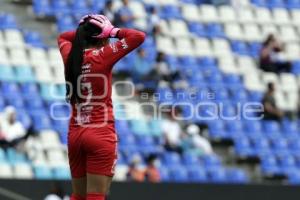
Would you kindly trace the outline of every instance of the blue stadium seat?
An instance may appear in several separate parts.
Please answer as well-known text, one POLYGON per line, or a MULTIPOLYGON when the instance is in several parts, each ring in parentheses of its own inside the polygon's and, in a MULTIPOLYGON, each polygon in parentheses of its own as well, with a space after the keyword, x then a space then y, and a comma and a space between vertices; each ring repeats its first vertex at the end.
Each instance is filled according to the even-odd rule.
POLYGON ((52 129, 52 126, 51 121, 47 113, 46 114, 44 110, 36 110, 33 114, 32 112, 32 117, 34 129, 37 131, 52 129))
POLYGON ((43 179, 48 180, 53 179, 53 177, 52 172, 50 168, 46 166, 36 166, 32 169, 34 170, 35 178, 38 179, 43 179))
POLYGON ((151 120, 149 123, 150 131, 153 136, 161 136, 162 134, 161 120, 151 120))
POLYGON ((59 32, 63 32, 67 31, 74 30, 76 27, 75 23, 72 17, 68 15, 64 16, 63 16, 58 19, 57 27, 59 32))
POLYGON ((5 94, 5 97, 8 98, 22 98, 20 97, 21 95, 18 84, 13 82, 2 82, 1 86, 2 94, 5 94))
POLYGON ((233 52, 240 55, 249 55, 249 51, 248 47, 246 43, 241 41, 232 41, 231 45, 232 49, 233 52))
POLYGON ((285 8, 285 4, 284 0, 269 0, 268 3, 268 7, 272 9, 275 8, 285 8))
POLYGON ((9 105, 10 105, 16 108, 17 110, 22 109, 23 109, 25 105, 23 99, 21 98, 6 98, 6 104, 9 105))
POLYGON ((208 32, 207 36, 210 38, 224 38, 225 36, 225 34, 223 28, 220 24, 208 24, 207 27, 207 34, 208 32))
POLYGON ((300 62, 298 59, 296 62, 295 60, 292 64, 292 73, 296 75, 299 75, 300 73, 300 62))
POLYGON ((211 121, 208 125, 209 130, 209 134, 210 138, 217 139, 221 139, 226 137, 226 134, 224 125, 223 121, 219 120, 213 120, 215 121, 211 121))
POLYGON ((128 122, 127 120, 116 120, 115 123, 115 127, 118 134, 119 135, 126 135, 131 134, 131 131, 129 127, 128 122))
POLYGON ((243 87, 243 84, 240 76, 232 74, 227 74, 223 75, 223 80, 227 87, 230 88, 239 88, 243 87))
POLYGON ((73 1, 71 8, 71 10, 74 15, 74 16, 81 17, 89 13, 89 9, 86 1, 73 1))
POLYGON ((134 136, 132 135, 119 135, 119 146, 123 148, 128 148, 136 145, 136 141, 134 136))
POLYGON ((222 168, 218 167, 214 168, 212 168, 208 169, 209 178, 210 182, 217 183, 223 183, 227 182, 226 172, 227 171, 222 168))
POLYGON ((261 102, 263 98, 263 94, 264 95, 262 92, 252 91, 248 91, 248 97, 249 101, 254 102, 261 102))
POLYGON ((199 166, 200 164, 200 163, 199 159, 197 155, 193 153, 185 152, 187 153, 184 153, 182 157, 182 161, 185 166, 199 166))
POLYGON ((165 152, 163 155, 163 161, 164 165, 169 166, 177 166, 181 164, 181 160, 180 156, 176 153, 175 152, 169 153, 171 152, 165 152))
POLYGON ((59 180, 69 180, 71 178, 70 171, 68 167, 55 167, 53 170, 53 175, 54 179, 59 180))
POLYGON ((290 9, 299 9, 300 7, 300 0, 287 0, 286 5, 287 8, 290 9))
POLYGON ((251 121, 245 120, 244 123, 244 131, 246 135, 250 138, 257 139, 255 138, 260 138, 265 137, 262 134, 262 126, 260 121, 251 121))
POLYGON ((62 16, 62 14, 67 14, 71 13, 70 5, 69 5, 67 0, 55 0, 53 1, 52 2, 52 8, 53 14, 54 12, 56 16, 62 16))
POLYGON ((261 160, 261 164, 262 172, 268 176, 273 176, 271 175, 278 174, 280 172, 280 168, 278 167, 278 163, 275 157, 270 155, 266 155, 268 156, 264 156, 261 160))
POLYGON ((12 67, 7 66, 4 66, 0 67, 0 80, 3 81, 15 81, 15 73, 12 67))
POLYGON ((0 15, 0 30, 5 29, 17 29, 18 27, 16 21, 15 16, 10 14, 3 13, 1 14, 0 15))
POLYGON ((29 112, 25 112, 27 111, 25 110, 18 109, 17 117, 17 121, 18 120, 23 124, 24 128, 29 129, 31 127, 32 123, 31 119, 28 113, 29 112))
POLYGON ((226 128, 227 134, 229 138, 235 138, 240 137, 244 135, 243 132, 243 125, 241 121, 237 120, 228 120, 226 124, 226 128))
POLYGON ((208 169, 215 167, 219 167, 221 166, 221 162, 220 158, 216 155, 203 155, 201 158, 202 161, 205 167, 208 169))
POLYGON ((4 150, 5 149, 0 148, 0 163, 6 162, 6 154, 4 150))
POLYGON ((52 8, 49 2, 49 0, 33 0, 33 10, 35 14, 36 15, 40 17, 49 16, 53 15, 53 14, 52 8))
POLYGON ((234 146, 235 152, 239 154, 239 152, 244 152, 242 151, 247 150, 251 148, 251 145, 249 139, 245 137, 239 137, 241 138, 237 138, 234 143, 234 146))
POLYGON ((18 150, 12 149, 14 148, 9 148, 9 150, 8 148, 6 152, 7 158, 7 159, 10 163, 14 165, 15 164, 27 162, 27 160, 25 154, 22 153, 17 151, 18 150))
POLYGON ((267 5, 266 0, 251 0, 252 3, 259 7, 267 7, 267 5))
POLYGON ((235 104, 241 104, 247 101, 248 101, 248 95, 245 89, 241 88, 234 88, 230 90, 231 98, 232 102, 235 104))
POLYGON ((182 19, 180 10, 178 6, 170 5, 166 5, 162 7, 160 13, 160 17, 164 19, 182 19))
POLYGON ((23 83, 24 82, 34 82, 35 80, 35 76, 32 68, 30 67, 16 67, 16 72, 15 77, 16 75, 15 79, 19 82, 23 83))
POLYGON ((159 87, 156 91, 157 94, 159 98, 158 97, 158 102, 161 103, 170 104, 171 106, 174 100, 173 97, 173 93, 171 89, 168 87, 159 87))
POLYGON ((238 169, 228 169, 230 170, 226 170, 226 172, 227 180, 231 183, 236 183, 241 184, 246 183, 250 180, 249 179, 246 173, 245 172, 245 171, 238 169))
POLYGON ((169 182, 170 181, 170 177, 169 170, 167 167, 160 167, 159 169, 160 177, 162 182, 169 182))
POLYGON ((176 166, 174 167, 170 167, 169 170, 170 176, 172 181, 175 182, 188 182, 188 174, 186 168, 185 168, 181 166, 176 166))
POLYGON ((266 155, 271 153, 270 145, 268 140, 264 138, 258 138, 253 140, 253 148, 255 152, 255 154, 261 156, 266 155))
POLYGON ((146 120, 131 120, 130 122, 130 126, 133 133, 137 135, 149 135, 151 134, 149 128, 149 126, 146 120))
POLYGON ((36 99, 40 99, 39 89, 37 85, 38 84, 32 83, 22 83, 21 86, 21 92, 24 99, 30 99, 28 100, 36 99), (29 94, 31 95, 28 95, 29 94))
POLYGON ((99 11, 102 11, 105 6, 106 1, 105 3, 105 1, 92 0, 91 3, 93 13, 99 13, 99 11))
POLYGON ((32 45, 30 46, 39 47, 41 48, 44 47, 40 33, 35 31, 24 31, 24 38, 26 43, 32 45))
POLYGON ((189 26, 189 30, 190 32, 195 34, 200 37, 207 37, 208 35, 208 33, 206 31, 206 27, 202 24, 201 23, 191 22, 190 24, 189 22, 188 28, 189 26))
POLYGON ((189 181, 194 182, 200 183, 207 182, 208 180, 207 175, 205 169, 199 166, 189 166, 191 167, 187 167, 188 175, 189 177, 189 181))

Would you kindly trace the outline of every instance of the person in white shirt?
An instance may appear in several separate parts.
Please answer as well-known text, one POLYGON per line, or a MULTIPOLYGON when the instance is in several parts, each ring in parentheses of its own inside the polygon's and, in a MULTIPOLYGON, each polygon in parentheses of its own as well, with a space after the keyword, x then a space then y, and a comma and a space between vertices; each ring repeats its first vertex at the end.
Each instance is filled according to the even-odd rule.
POLYGON ((172 114, 170 114, 170 115, 167 119, 163 119, 162 124, 162 130, 164 135, 165 141, 165 149, 168 151, 175 151, 179 153, 182 153, 181 140, 182 133, 182 129, 180 125, 172 116, 172 114))
POLYGON ((13 146, 21 140, 25 138, 26 136, 26 130, 22 124, 21 122, 17 121, 16 116, 17 115, 15 107, 9 106, 4 109, 4 112, 0 122, 2 133, 2 138, 1 140, 13 146))
POLYGON ((187 135, 184 140, 187 145, 185 145, 188 151, 192 151, 201 154, 213 154, 213 150, 211 145, 209 141, 207 139, 200 135, 200 130, 198 126, 194 124, 192 124, 188 126, 186 130, 187 134, 187 135))

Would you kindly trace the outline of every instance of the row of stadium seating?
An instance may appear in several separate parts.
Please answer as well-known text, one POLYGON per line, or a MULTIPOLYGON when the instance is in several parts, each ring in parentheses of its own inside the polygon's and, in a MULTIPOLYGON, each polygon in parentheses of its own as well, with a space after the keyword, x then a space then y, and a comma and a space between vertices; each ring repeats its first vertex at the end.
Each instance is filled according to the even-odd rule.
MULTIPOLYGON (((236 104, 251 101, 260 102, 266 85, 270 81, 274 81, 278 87, 278 93, 276 99, 280 107, 286 110, 293 110, 297 107, 299 83, 299 63, 300 47, 298 43, 299 29, 297 21, 300 15, 297 6, 299 2, 293 1, 252 1, 252 3, 266 8, 249 7, 240 11, 228 6, 215 7, 211 5, 196 5, 202 1, 191 0, 185 1, 170 0, 158 2, 157 6, 161 6, 159 14, 163 20, 160 24, 163 36, 154 38, 150 35, 143 46, 148 54, 149 61, 153 62, 157 51, 161 51, 167 54, 167 62, 171 68, 179 70, 190 86, 197 91, 212 92, 216 95, 214 99, 210 100, 200 95, 193 103, 204 101, 223 103, 226 115, 232 116, 238 112, 236 104), (287 45, 287 51, 284 57, 294 61, 292 74, 283 74, 279 76, 272 73, 264 73, 257 69, 255 59, 257 59, 260 48, 260 43, 267 34, 272 32, 278 34, 287 45), (284 8, 296 8, 291 11, 284 8)), ((145 158, 151 152, 159 152, 162 165, 160 170, 163 181, 175 181, 184 182, 188 181, 207 182, 239 182, 244 183, 249 181, 247 174, 241 170, 225 168, 218 157, 212 156, 200 157, 183 153, 182 157, 175 153, 166 153, 162 147, 161 132, 159 121, 133 120, 128 122, 123 120, 116 120, 116 127, 120 136, 120 157, 116 172, 116 180, 126 180, 129 165, 133 154, 138 154, 145 158)), ((262 174, 266 176, 286 175, 289 182, 293 184, 300 183, 300 169, 298 153, 300 140, 298 123, 286 120, 283 124, 261 121, 255 122, 244 119, 240 121, 220 120, 208 121, 193 118, 193 122, 205 123, 209 126, 208 135, 212 140, 231 139, 234 143, 234 150, 236 158, 247 157, 258 157, 261 161, 260 165, 262 174)), ((39 34, 22 32, 10 30, 18 27, 13 16, 4 14, 0 19, 3 23, 0 29, 4 29, 2 43, 3 51, 8 60, 4 65, 12 71, 7 73, 17 73, 18 68, 35 68, 33 75, 42 88, 42 82, 48 82, 39 78, 39 73, 44 73, 49 66, 63 69, 57 49, 52 49, 47 51, 30 47, 26 51, 22 49, 20 63, 13 63, 19 60, 14 57, 10 57, 14 46, 24 47, 24 41, 38 47, 45 47, 41 43, 39 34), (14 35, 14 43, 9 44, 7 30, 14 35), (55 52, 53 57, 49 55, 51 51, 55 52)), ((60 16, 57 20, 58 30, 62 31, 74 28, 79 17, 87 12, 97 12, 104 7, 104 1, 91 1, 91 5, 84 1, 76 2, 76 7, 66 1, 44 1, 34 1, 33 10, 37 16, 60 16), (70 14, 74 9, 76 14, 70 14)), ((49 99, 46 95, 50 92, 40 93, 37 88, 35 93, 43 99, 42 105, 37 101, 37 106, 41 110, 43 121, 40 115, 35 123, 26 104, 11 102, 5 97, 5 102, 25 108, 27 115, 32 118, 35 128, 40 131, 51 128, 58 131, 62 143, 66 144, 66 122, 51 122, 49 114, 49 99)), ((150 1, 130 1, 130 8, 135 16, 140 16, 136 23, 137 27, 145 29, 150 1)), ((127 118, 144 115, 137 102, 129 104, 137 113, 116 111, 116 116, 127 118)), ((30 147, 27 153, 31 161, 35 177, 55 177, 51 168, 40 170, 45 172, 37 172, 34 159, 30 157, 30 147)), ((117 64, 116 71, 130 71, 134 53, 117 64)), ((189 97, 181 99, 175 97, 171 98, 161 98, 158 103, 190 102, 189 97)), ((155 91, 162 97, 168 93, 191 92, 179 90, 175 92, 165 87, 160 87, 155 91)), ((21 83, 21 89, 14 93, 25 97, 28 93, 22 89, 28 83, 21 83)), ((200 111, 203 116, 208 116, 208 108, 200 111)), ((121 1, 115 1, 114 8, 118 9, 121 1)), ((11 82, 23 82, 12 76, 11 82)), ((184 109, 184 115, 188 115, 192 111, 184 109)), ((114 107, 123 107, 118 101, 114 107)), ((3 91, 7 83, 3 82, 3 91)), ((7 81, 6 76, 0 81, 7 81)), ((64 94, 61 89, 59 94, 64 94)), ((45 133, 41 132, 40 137, 45 133)), ((57 75, 52 76, 56 79, 57 75)))

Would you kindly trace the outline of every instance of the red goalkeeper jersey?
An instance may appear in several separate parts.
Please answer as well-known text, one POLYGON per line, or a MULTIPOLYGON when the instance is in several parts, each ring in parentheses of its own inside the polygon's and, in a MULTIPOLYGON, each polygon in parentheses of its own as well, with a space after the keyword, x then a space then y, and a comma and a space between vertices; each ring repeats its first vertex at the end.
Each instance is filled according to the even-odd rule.
MULTIPOLYGON (((112 101, 111 97, 112 91, 112 69, 115 63, 127 54, 142 44, 145 38, 145 33, 131 29, 121 29, 117 35, 118 41, 99 48, 86 49, 84 52, 84 59, 81 70, 79 96, 81 100, 79 103, 72 105, 72 116, 70 122, 70 127, 75 127, 79 125, 83 127, 102 127, 114 122, 112 101)), ((75 31, 70 32, 65 32, 58 37, 58 44, 65 66, 66 66, 68 56, 72 46, 72 42, 75 36, 75 31)))

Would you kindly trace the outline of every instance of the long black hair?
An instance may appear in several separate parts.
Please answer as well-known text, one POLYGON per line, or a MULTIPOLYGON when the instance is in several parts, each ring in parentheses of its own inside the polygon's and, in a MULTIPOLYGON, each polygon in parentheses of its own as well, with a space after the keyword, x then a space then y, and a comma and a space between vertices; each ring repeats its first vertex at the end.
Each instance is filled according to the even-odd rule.
POLYGON ((92 36, 99 35, 102 31, 102 30, 87 21, 90 19, 86 19, 84 23, 80 24, 76 31, 75 39, 74 39, 72 43, 72 47, 67 60, 66 73, 65 71, 66 89, 66 98, 68 102, 74 103, 78 102, 79 98, 78 92, 77 88, 80 87, 77 83, 78 78, 81 74, 81 68, 83 63, 84 55, 84 49, 89 47, 98 45, 101 41, 101 40, 92 37, 92 36))

